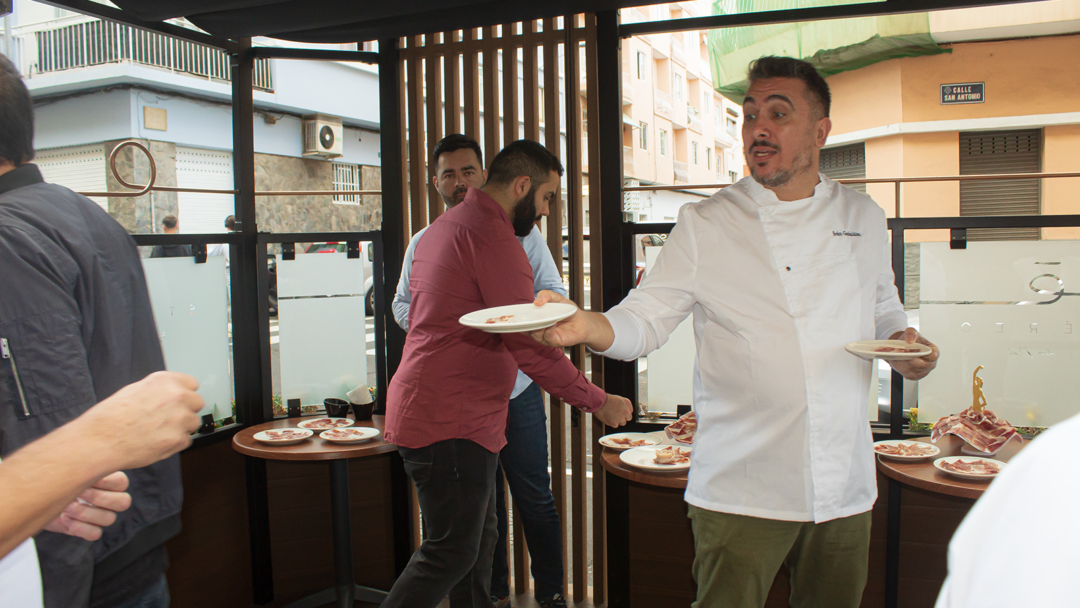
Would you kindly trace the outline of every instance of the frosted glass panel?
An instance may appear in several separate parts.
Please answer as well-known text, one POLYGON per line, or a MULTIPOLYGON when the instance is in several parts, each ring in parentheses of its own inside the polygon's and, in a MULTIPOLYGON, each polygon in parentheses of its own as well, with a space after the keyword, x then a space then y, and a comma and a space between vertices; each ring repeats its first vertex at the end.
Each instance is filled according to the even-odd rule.
POLYGON ((278 322, 281 370, 281 390, 284 404, 291 399, 300 399, 302 405, 321 405, 326 397, 344 398, 347 391, 368 382, 367 367, 364 297, 364 259, 350 259, 343 253, 297 255, 295 260, 280 260, 277 265, 278 279, 278 322))
POLYGON ((210 256, 204 264, 196 264, 192 257, 147 259, 143 261, 152 307, 168 370, 190 374, 198 379, 200 386, 198 392, 207 402, 200 415, 212 413, 216 421, 232 416, 232 383, 228 327, 227 286, 225 258, 221 256, 210 256))
MULTIPOLYGON (((677 405, 692 405, 693 373, 696 362, 696 349, 693 328, 692 315, 690 315, 674 330, 665 345, 646 356, 648 380, 647 404, 650 412, 676 412, 677 405)), ((646 273, 651 270, 660 252, 662 247, 645 247, 645 265, 646 273)))
POLYGON ((1068 418, 1080 410, 1080 326, 1080 306, 1080 245, 1075 241, 1032 241, 1024 242, 969 242, 966 250, 950 250, 947 243, 923 243, 920 251, 920 319, 922 333, 941 348, 941 357, 934 372, 920 382, 919 422, 932 423, 942 416, 961 411, 972 404, 972 373, 979 364, 986 368, 980 373, 989 408, 1016 426, 1048 427, 1068 418))

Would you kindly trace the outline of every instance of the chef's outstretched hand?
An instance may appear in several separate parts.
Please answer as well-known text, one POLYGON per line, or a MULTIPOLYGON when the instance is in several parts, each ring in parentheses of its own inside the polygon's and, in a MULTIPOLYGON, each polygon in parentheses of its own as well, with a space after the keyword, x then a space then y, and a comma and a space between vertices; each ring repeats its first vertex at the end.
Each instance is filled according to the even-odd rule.
POLYGON ((935 368, 940 354, 938 347, 920 335, 918 331, 910 327, 902 332, 897 332, 889 338, 893 340, 904 340, 907 344, 918 343, 931 347, 931 353, 919 358, 904 360, 895 360, 890 362, 893 368, 906 379, 914 381, 924 378, 935 368))
MULTIPOLYGON (((590 348, 598 352, 608 350, 615 338, 610 324, 602 314, 578 310, 571 316, 550 327, 535 331, 530 334, 536 341, 547 346, 566 347, 584 343, 590 348)), ((549 302, 564 303, 577 307, 575 303, 557 293, 547 290, 541 290, 533 303, 539 307, 549 302)))
POLYGON ((608 394, 604 406, 593 414, 602 422, 609 427, 618 427, 622 426, 631 420, 633 413, 633 407, 629 399, 613 394, 608 394))

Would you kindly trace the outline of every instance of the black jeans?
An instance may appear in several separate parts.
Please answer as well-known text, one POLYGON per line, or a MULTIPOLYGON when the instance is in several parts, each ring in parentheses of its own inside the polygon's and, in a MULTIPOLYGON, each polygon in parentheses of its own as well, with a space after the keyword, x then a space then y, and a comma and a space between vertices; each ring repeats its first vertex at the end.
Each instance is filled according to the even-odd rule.
POLYGON ((509 595, 509 574, 506 548, 507 528, 503 474, 508 482, 516 509, 515 516, 520 518, 525 534, 537 599, 548 599, 563 592, 562 534, 560 520, 552 492, 548 465, 547 422, 540 388, 534 383, 509 402, 507 429, 507 443, 500 455, 500 467, 496 477, 496 510, 498 518, 499 538, 495 548, 491 587, 493 595, 501 598, 509 595))
POLYGON ((451 608, 491 608, 490 580, 494 547, 497 540, 495 505, 495 471, 499 456, 469 440, 451 439, 418 449, 399 447, 406 471, 415 484, 427 536, 382 604, 382 608, 434 608, 449 594, 451 608))

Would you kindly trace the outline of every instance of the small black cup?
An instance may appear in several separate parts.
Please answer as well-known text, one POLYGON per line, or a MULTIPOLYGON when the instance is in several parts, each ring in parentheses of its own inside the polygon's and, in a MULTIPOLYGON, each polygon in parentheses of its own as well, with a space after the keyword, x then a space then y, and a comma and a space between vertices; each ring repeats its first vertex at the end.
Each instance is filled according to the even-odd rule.
POLYGON ((354 415, 354 419, 358 421, 365 420, 371 420, 372 418, 373 410, 375 406, 375 401, 367 404, 352 404, 351 403, 354 415))
POLYGON ((337 398, 328 398, 323 400, 327 416, 332 417, 344 417, 348 414, 350 403, 345 400, 337 398))

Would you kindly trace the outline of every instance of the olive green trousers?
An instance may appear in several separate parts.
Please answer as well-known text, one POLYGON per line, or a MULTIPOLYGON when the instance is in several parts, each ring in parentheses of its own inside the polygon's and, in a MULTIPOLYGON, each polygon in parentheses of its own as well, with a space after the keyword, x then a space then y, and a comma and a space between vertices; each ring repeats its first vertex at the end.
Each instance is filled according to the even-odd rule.
POLYGON ((697 585, 697 598, 692 608, 762 608, 781 565, 786 565, 790 572, 791 592, 789 600, 791 608, 856 608, 860 605, 867 576, 871 516, 869 512, 821 523, 781 521, 711 511, 688 505, 695 544, 693 575, 697 585))

